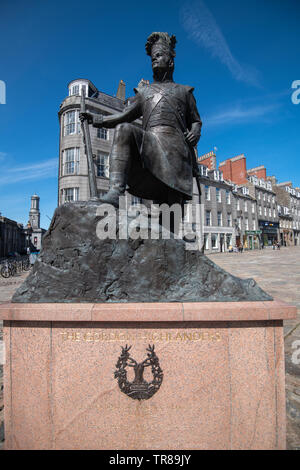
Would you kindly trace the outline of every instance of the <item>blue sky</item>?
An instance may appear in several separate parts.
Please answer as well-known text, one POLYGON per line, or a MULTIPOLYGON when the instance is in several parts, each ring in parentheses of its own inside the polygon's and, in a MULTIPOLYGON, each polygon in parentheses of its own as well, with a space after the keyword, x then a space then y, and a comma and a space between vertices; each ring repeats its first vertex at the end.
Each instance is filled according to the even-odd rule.
POLYGON ((41 197, 41 225, 47 229, 57 202, 58 124, 57 113, 61 102, 67 94, 67 85, 70 80, 80 77, 89 78, 102 92, 116 94, 119 79, 125 80, 127 97, 133 95, 133 89, 141 78, 152 79, 150 59, 145 53, 144 46, 147 36, 153 31, 166 31, 177 36, 174 81, 194 86, 199 111, 203 120, 203 133, 198 148, 200 155, 217 147, 218 162, 245 152, 248 168, 264 164, 269 175, 275 175, 281 181, 291 180, 294 186, 300 186, 300 141, 299 136, 300 106, 292 103, 292 81, 300 79, 300 0, 190 0, 152 0, 148 5, 139 1, 118 1, 107 2, 91 0, 87 2, 63 0, 0 0, 0 79, 6 83, 6 104, 0 104, 0 212, 5 216, 23 223, 27 222, 31 195, 35 192, 41 197))

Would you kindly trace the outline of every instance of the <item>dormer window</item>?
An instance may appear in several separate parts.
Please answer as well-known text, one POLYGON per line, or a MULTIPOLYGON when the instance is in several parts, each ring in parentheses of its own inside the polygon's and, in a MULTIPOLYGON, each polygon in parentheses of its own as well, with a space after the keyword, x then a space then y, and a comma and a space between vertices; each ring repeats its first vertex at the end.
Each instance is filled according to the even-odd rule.
POLYGON ((70 95, 79 95, 79 85, 75 85, 71 87, 70 90, 70 95))
POLYGON ((216 170, 214 170, 214 179, 218 181, 221 181, 222 179, 222 173, 220 171, 216 170))
POLYGON ((81 95, 83 92, 84 96, 88 96, 87 90, 88 92, 88 86, 86 83, 78 81, 75 82, 70 84, 69 89, 69 96, 80 95, 81 95))

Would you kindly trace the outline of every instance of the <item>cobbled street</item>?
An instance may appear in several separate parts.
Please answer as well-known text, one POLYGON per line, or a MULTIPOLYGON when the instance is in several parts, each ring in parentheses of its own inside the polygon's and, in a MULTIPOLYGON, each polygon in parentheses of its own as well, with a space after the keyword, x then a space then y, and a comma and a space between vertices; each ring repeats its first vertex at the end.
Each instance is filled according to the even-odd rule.
MULTIPOLYGON (((300 341, 300 247, 290 247, 277 250, 268 247, 263 250, 239 253, 218 253, 207 256, 214 262, 234 275, 243 278, 253 277, 261 287, 274 297, 285 301, 298 307, 297 319, 284 322, 286 377, 287 409, 287 448, 300 450, 300 364, 292 363, 292 356, 295 351, 293 347, 296 341, 300 341)), ((21 284, 29 273, 24 273, 15 277, 7 279, 0 278, 0 303, 9 301, 16 288, 21 284)), ((3 373, 2 366, 0 366, 0 422, 0 441, 3 441, 3 373)), ((0 323, 0 339, 2 339, 2 323, 0 323)))

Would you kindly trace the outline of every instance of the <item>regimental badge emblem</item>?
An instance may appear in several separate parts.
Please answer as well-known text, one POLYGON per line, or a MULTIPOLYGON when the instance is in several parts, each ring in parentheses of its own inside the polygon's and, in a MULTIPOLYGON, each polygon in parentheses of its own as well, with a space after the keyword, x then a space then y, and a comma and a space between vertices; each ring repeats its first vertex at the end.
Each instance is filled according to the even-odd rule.
POLYGON ((118 380, 118 384, 121 391, 133 399, 144 400, 151 398, 159 389, 163 380, 163 372, 159 364, 159 360, 154 350, 154 346, 149 345, 146 349, 147 353, 147 357, 143 362, 139 363, 131 357, 129 352, 132 346, 121 347, 122 351, 117 363, 114 377, 118 380), (145 367, 149 367, 150 365, 153 377, 153 381, 149 382, 146 381, 143 376, 145 367), (133 367, 135 376, 132 382, 128 381, 127 376, 127 367, 133 367))

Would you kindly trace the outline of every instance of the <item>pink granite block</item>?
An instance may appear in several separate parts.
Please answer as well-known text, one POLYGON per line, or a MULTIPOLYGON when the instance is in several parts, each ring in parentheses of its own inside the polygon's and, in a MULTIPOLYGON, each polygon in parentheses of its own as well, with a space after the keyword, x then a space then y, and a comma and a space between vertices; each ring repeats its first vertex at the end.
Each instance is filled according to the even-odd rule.
POLYGON ((175 302, 173 303, 132 303, 128 304, 124 303, 118 303, 94 304, 92 312, 92 321, 133 321, 137 322, 162 321, 166 322, 181 321, 183 320, 183 308, 182 303, 175 302))
POLYGON ((292 319, 296 318, 297 312, 297 307, 295 306, 289 305, 286 303, 277 299, 276 299, 273 304, 272 306, 269 306, 267 302, 264 302, 265 306, 268 308, 270 321, 271 320, 278 320, 284 318, 285 320, 292 319))
POLYGON ((275 355, 274 359, 275 367, 276 389, 276 448, 285 450, 286 446, 286 405, 285 382, 285 363, 284 348, 283 325, 283 321, 277 321, 275 326, 273 330, 274 336, 274 345, 275 355))
MULTIPOLYGON (((228 354, 227 330, 211 329, 209 333, 203 330, 193 329, 161 328, 157 330, 139 328, 125 331, 129 335, 137 336, 130 341, 110 340, 124 334, 124 330, 111 328, 104 333, 112 335, 105 340, 99 340, 100 336, 92 338, 92 330, 96 326, 92 324, 84 328, 68 328, 69 337, 65 336, 65 330, 57 325, 53 328, 53 392, 56 397, 53 410, 55 449, 91 449, 96 447, 100 449, 201 449, 228 448, 230 423, 228 354), (164 380, 159 391, 148 401, 133 400, 121 392, 114 377, 115 365, 121 351, 121 345, 132 344, 132 356, 139 362, 146 357, 146 347, 151 339, 155 340, 156 351, 164 374, 164 380), (197 341, 191 340, 193 332, 197 341)), ((98 328, 98 333, 104 332, 98 328)))
POLYGON ((4 375, 4 411, 5 433, 5 449, 9 449, 13 447, 12 438, 12 407, 11 396, 12 392, 11 383, 11 350, 10 346, 11 342, 11 327, 10 329, 11 321, 4 321, 3 326, 3 337, 5 345, 5 352, 4 375))
POLYGON ((3 321, 7 320, 11 320, 12 316, 10 309, 10 305, 12 304, 6 303, 1 303, 0 306, 0 320, 4 320, 3 321))
POLYGON ((13 320, 40 321, 90 321, 93 304, 71 304, 67 303, 63 304, 42 303, 40 304, 12 304, 13 320))
POLYGON ((268 312, 263 303, 264 302, 226 302, 222 303, 214 302, 216 303, 205 302, 203 303, 184 303, 184 321, 220 321, 218 320, 227 321, 256 320, 264 320, 268 319, 268 312))
POLYGON ((237 324, 229 331, 229 348, 231 379, 231 404, 232 410, 231 433, 231 449, 277 449, 276 430, 276 398, 275 387, 276 379, 274 365, 274 346, 273 327, 261 324, 241 328, 242 324, 237 324))
POLYGON ((50 366, 51 360, 51 329, 49 323, 21 322, 12 322, 11 329, 11 384, 12 389, 11 398, 11 440, 9 444, 12 448, 25 450, 32 449, 46 449, 51 448, 52 435, 51 404, 50 398, 51 390, 50 366))
POLYGON ((0 319, 12 320, 43 321, 123 321, 143 322, 154 321, 158 322, 189 321, 232 321, 278 319, 291 319, 296 317, 297 307, 276 301, 268 302, 226 302, 162 303, 61 303, 36 304, 31 303, 25 304, 0 304, 0 319))

